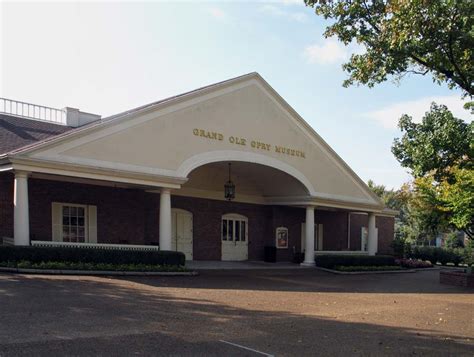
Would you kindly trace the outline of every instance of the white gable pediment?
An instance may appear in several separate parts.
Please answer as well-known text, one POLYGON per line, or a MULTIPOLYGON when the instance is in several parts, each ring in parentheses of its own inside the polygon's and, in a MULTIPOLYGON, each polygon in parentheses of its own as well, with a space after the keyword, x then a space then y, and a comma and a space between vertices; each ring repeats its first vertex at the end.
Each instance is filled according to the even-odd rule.
POLYGON ((345 201, 381 207, 381 203, 355 174, 294 110, 256 73, 181 96, 122 115, 98 125, 51 142, 26 154, 35 159, 78 164, 88 166, 165 176, 186 178, 194 168, 206 163, 220 161, 248 161, 274 167, 295 177, 306 187, 309 195, 324 199, 345 201))

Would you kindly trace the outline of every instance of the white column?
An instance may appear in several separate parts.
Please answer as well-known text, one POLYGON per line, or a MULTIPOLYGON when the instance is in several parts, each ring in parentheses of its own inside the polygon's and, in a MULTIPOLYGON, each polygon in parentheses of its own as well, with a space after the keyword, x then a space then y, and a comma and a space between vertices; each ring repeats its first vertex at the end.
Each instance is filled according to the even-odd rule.
POLYGON ((15 172, 14 187, 14 245, 30 245, 29 220, 29 210, 28 187, 28 174, 25 172, 15 172))
POLYGON ((170 189, 162 188, 160 194, 160 200, 159 223, 159 240, 160 250, 171 250, 171 204, 170 189))
POLYGON ((374 213, 369 213, 368 216, 368 254, 370 255, 374 255, 377 253, 378 245, 378 240, 376 226, 376 217, 374 213))
POLYGON ((301 265, 311 266, 315 266, 315 260, 314 237, 315 237, 314 230, 314 207, 308 206, 306 209, 305 235, 305 257, 304 261, 301 265))

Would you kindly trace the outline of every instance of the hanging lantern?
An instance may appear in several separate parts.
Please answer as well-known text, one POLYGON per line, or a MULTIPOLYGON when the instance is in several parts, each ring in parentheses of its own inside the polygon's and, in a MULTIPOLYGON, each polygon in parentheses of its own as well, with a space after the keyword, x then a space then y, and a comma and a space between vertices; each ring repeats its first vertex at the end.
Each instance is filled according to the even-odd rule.
POLYGON ((227 199, 229 201, 233 200, 235 197, 235 185, 231 180, 231 163, 229 163, 228 166, 229 174, 229 178, 227 182, 226 182, 224 186, 225 194, 225 199, 227 199))

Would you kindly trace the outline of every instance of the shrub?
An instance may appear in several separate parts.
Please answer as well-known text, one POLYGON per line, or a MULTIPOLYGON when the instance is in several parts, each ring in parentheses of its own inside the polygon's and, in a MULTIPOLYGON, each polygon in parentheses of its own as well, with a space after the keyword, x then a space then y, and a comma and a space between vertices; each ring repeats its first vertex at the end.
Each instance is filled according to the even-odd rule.
POLYGON ((19 261, 17 262, 12 262, 0 263, 0 266, 5 266, 11 268, 36 269, 72 270, 79 270, 90 271, 94 270, 99 271, 121 271, 144 272, 183 272, 188 270, 181 266, 135 264, 122 264, 100 263, 82 263, 60 262, 48 262, 34 263, 27 261, 19 261))
POLYGON ((117 264, 134 264, 157 265, 170 265, 179 266, 185 264, 185 256, 182 252, 168 251, 138 251, 111 249, 80 248, 66 247, 43 247, 21 246, 0 246, 0 262, 11 262, 28 261, 32 263, 51 262, 92 263, 117 264))
POLYGON ((398 265, 393 265, 395 266, 335 266, 334 269, 339 271, 346 272, 355 272, 374 271, 385 271, 400 270, 403 268, 402 267, 398 265))
POLYGON ((364 255, 317 255, 315 259, 316 266, 321 267, 332 269, 336 266, 390 266, 396 265, 395 260, 393 256, 383 255, 370 256, 364 255))
POLYGON ((414 259, 408 259, 404 258, 402 259, 396 260, 396 263, 400 264, 401 267, 414 269, 412 268, 429 268, 433 266, 431 262, 414 259))
POLYGON ((400 238, 396 238, 392 241, 391 245, 393 249, 394 255, 401 258, 405 257, 410 251, 410 244, 405 240, 400 238))
POLYGON ((438 247, 415 247, 409 257, 409 258, 418 259, 425 261, 429 261, 433 264, 436 264, 438 262, 445 266, 448 263, 452 263, 456 265, 466 260, 464 249, 460 248, 454 249, 446 249, 438 247))

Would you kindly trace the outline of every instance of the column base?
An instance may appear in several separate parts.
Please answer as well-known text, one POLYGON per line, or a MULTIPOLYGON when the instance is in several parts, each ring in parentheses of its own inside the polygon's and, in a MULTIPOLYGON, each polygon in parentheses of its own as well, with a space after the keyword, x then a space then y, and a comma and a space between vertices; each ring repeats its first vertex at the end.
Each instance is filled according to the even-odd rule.
POLYGON ((300 263, 300 266, 314 267, 315 266, 315 262, 304 262, 300 263))

